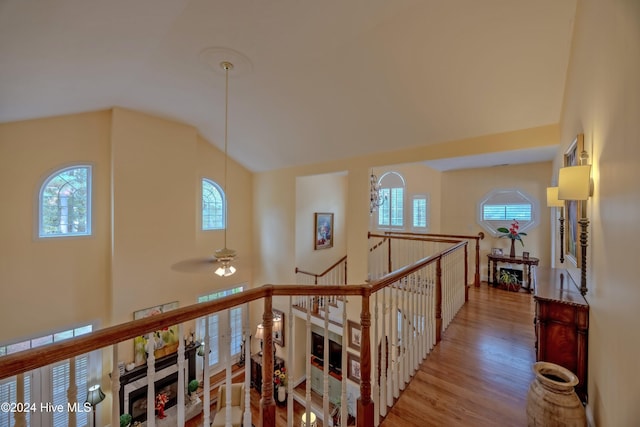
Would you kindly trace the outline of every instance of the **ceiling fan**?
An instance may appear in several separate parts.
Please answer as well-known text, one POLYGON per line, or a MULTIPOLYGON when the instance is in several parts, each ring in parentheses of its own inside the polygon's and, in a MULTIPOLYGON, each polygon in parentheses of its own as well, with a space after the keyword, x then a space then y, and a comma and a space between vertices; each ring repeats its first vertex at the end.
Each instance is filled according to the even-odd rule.
MULTIPOLYGON (((224 235, 224 247, 216 250, 213 257, 204 259, 196 259, 186 260, 173 265, 172 269, 183 272, 208 272, 215 263, 220 263, 215 272, 218 276, 225 277, 231 276, 236 272, 236 268, 231 264, 235 259, 237 254, 235 250, 227 247, 227 218, 228 204, 225 200, 224 207, 225 211, 224 216, 225 220, 224 235)), ((224 70, 225 76, 225 114, 224 137, 224 179, 222 189, 226 198, 226 190, 228 175, 228 94, 228 85, 229 73, 234 67, 233 63, 227 60, 221 60, 218 65, 224 70)))

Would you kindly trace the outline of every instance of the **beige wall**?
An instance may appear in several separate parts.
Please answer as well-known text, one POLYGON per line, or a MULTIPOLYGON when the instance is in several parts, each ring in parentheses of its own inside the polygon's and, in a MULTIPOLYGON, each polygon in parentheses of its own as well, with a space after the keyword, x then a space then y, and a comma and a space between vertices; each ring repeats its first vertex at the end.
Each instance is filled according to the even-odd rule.
POLYGON ((494 247, 503 248, 507 254, 510 247, 510 240, 491 235, 478 224, 478 203, 493 189, 520 189, 538 201, 540 216, 538 225, 526 231, 527 236, 523 237, 524 247, 516 241, 516 254, 521 255, 523 251, 529 251, 530 255, 540 259, 540 265, 550 266, 550 245, 549 226, 550 210, 546 206, 546 189, 550 184, 551 162, 536 163, 444 172, 442 179, 442 200, 441 211, 443 233, 451 233, 475 235, 482 231, 486 236, 480 243, 480 264, 481 280, 486 280, 487 276, 486 254, 494 247))
POLYGON ((33 337, 97 320, 101 326, 108 324, 110 315, 110 264, 109 247, 110 243, 109 146, 111 112, 92 113, 0 125, 0 179, 5 185, 0 213, 0 285, 2 289, 0 300, 0 323, 7 326, 0 329, 0 342, 4 343, 33 337), (93 189, 92 210, 94 219, 92 236, 54 239, 37 239, 38 193, 43 182, 50 174, 61 168, 79 162, 93 165, 93 189))
POLYGON ((300 177, 296 180, 296 210, 295 237, 296 267, 312 273, 320 273, 346 255, 347 244, 346 239, 346 213, 348 177, 346 173, 329 174, 300 177), (315 227, 314 223, 315 213, 324 213, 334 213, 333 248, 314 250, 315 227))
MULTIPOLYGON (((245 283, 251 285, 252 243, 252 174, 233 161, 229 161, 229 223, 228 246, 238 251, 237 274, 228 278, 220 278, 211 271, 191 274, 172 269, 173 265, 189 259, 204 259, 224 245, 223 231, 200 231, 200 181, 206 176, 223 185, 224 154, 202 139, 193 127, 128 110, 117 108, 111 111, 74 115, 0 125, 0 175, 12 188, 6 194, 1 212, 2 240, 0 247, 0 275, 4 294, 0 301, 0 320, 12 326, 0 332, 0 343, 8 343, 94 321, 101 327, 133 319, 133 311, 177 300, 182 306, 194 303, 199 295, 245 283), (93 236, 80 238, 35 239, 37 196, 42 180, 55 170, 74 162, 87 162, 93 165, 93 236)), ((120 346, 121 360, 132 361, 132 345, 125 343, 120 346)))
POLYGON ((553 179, 557 179, 557 169, 561 163, 562 154, 577 133, 584 133, 585 146, 593 166, 594 194, 588 203, 588 214, 590 219, 588 257, 588 301, 590 305, 588 411, 590 417, 599 427, 636 426, 640 419, 640 370, 636 367, 640 348, 640 289, 637 270, 640 235, 640 193, 637 185, 640 180, 640 142, 640 2, 627 0, 585 0, 578 3, 573 45, 565 96, 565 104, 561 125, 562 146, 556 158, 553 179))

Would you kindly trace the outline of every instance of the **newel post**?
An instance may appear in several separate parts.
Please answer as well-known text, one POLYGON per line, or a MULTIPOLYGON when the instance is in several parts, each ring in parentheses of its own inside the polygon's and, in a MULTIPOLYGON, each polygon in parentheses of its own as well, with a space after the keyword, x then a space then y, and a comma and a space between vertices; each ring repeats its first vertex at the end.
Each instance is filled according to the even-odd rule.
POLYGON ((464 278, 465 298, 465 302, 468 302, 469 289, 468 280, 468 245, 464 245, 464 262, 465 260, 464 269, 464 278))
POLYGON ((477 287, 481 286, 480 285, 480 242, 484 237, 484 233, 479 231, 478 236, 478 238, 474 240, 476 241, 475 250, 475 268, 474 285, 477 287))
POLYGON ((360 364, 361 369, 360 398, 358 399, 357 420, 358 427, 368 427, 374 425, 374 404, 371 397, 371 340, 370 336, 371 316, 369 304, 370 302, 370 290, 366 289, 362 296, 361 323, 361 337, 360 364))
POLYGON ((436 343, 439 343, 441 340, 442 324, 442 267, 441 265, 442 257, 438 257, 436 265, 436 279, 435 302, 435 311, 436 333, 436 343))
POLYGON ((263 340, 262 369, 262 397, 260 403, 261 418, 263 427, 275 427, 275 402, 273 394, 273 374, 274 370, 273 337, 273 323, 272 300, 272 295, 270 291, 264 299, 263 328, 264 336, 263 340))

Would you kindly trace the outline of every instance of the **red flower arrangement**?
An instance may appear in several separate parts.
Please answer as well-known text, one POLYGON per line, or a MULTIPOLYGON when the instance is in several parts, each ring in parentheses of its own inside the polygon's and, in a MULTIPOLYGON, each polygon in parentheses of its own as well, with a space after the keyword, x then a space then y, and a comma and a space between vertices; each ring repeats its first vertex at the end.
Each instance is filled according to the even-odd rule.
POLYGON ((497 231, 505 234, 499 237, 507 237, 513 241, 518 240, 524 246, 523 239, 522 241, 522 236, 526 236, 527 234, 519 231, 519 225, 518 220, 514 219, 511 225, 508 229, 504 227, 497 228, 497 231))
POLYGON ((165 413, 164 412, 165 406, 168 401, 168 396, 164 393, 158 393, 160 394, 156 395, 155 402, 155 410, 156 408, 158 418, 162 419, 166 417, 165 413))

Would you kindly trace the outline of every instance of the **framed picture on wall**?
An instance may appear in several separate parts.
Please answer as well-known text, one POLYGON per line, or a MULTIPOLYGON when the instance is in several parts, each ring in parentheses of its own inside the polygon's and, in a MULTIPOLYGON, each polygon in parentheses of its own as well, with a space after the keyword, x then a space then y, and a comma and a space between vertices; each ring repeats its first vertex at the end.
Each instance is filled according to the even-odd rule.
POLYGON ((349 348, 354 349, 352 350, 360 351, 361 339, 361 331, 360 324, 350 320, 349 319, 347 324, 348 330, 347 329, 348 337, 348 344, 349 348))
MULTIPOLYGON (((178 326, 175 325, 170 327, 153 333, 154 339, 156 343, 155 347, 154 356, 158 358, 176 351, 179 343, 178 330, 178 326)), ((152 316, 161 314, 174 309, 178 308, 178 302, 172 302, 140 310, 134 312, 134 320, 142 319, 152 316)), ((147 343, 148 341, 146 336, 134 337, 134 362, 136 366, 145 364, 147 359, 147 343)))
POLYGON ((315 227, 314 234, 314 249, 316 250, 329 248, 333 247, 333 213, 314 213, 314 220, 315 227))
MULTIPOLYGON (((584 201, 567 200, 565 203, 566 222, 565 249, 565 258, 575 265, 578 269, 581 265, 580 246, 578 243, 578 220, 583 208, 584 201)), ((580 165, 580 154, 584 149, 584 139, 583 134, 578 134, 565 153, 563 164, 564 167, 580 165)))
POLYGON ((347 378, 354 382, 359 384, 361 380, 361 374, 360 357, 348 352, 347 355, 347 378))

